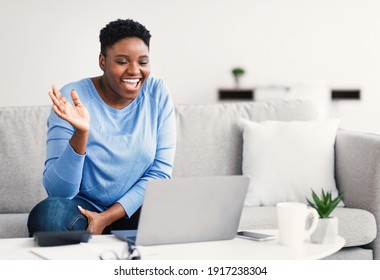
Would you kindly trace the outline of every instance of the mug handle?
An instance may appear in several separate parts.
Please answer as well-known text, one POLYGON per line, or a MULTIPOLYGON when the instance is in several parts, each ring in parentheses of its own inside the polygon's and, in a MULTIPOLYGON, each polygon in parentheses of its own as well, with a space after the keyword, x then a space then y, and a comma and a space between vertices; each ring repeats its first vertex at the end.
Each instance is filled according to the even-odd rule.
POLYGON ((313 216, 312 219, 312 223, 309 229, 305 231, 305 239, 309 237, 316 229, 319 221, 319 216, 317 211, 313 208, 309 208, 308 210, 307 208, 307 213, 306 217, 307 217, 311 214, 313 216))

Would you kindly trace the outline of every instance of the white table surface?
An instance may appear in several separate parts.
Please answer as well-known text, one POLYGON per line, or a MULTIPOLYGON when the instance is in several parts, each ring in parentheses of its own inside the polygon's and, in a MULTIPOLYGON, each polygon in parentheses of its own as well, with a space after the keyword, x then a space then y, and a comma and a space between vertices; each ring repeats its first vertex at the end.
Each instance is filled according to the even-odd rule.
MULTIPOLYGON (((242 260, 280 260, 303 259, 321 259, 330 255, 341 249, 345 245, 345 240, 339 236, 334 244, 325 245, 315 244, 306 241, 301 247, 287 247, 279 244, 278 239, 270 241, 260 242, 238 237, 232 240, 180 244, 149 246, 138 246, 142 259, 149 260, 242 260)), ((45 259, 55 259, 76 260, 84 259, 88 260, 93 259, 99 259, 99 254, 109 250, 114 250, 119 256, 127 244, 112 235, 104 235, 102 236, 93 236, 88 243, 84 243, 73 245, 50 247, 38 247, 31 238, 0 239, 0 259, 12 260, 45 259)), ((276 230, 257 230, 257 232, 277 234, 276 230)))

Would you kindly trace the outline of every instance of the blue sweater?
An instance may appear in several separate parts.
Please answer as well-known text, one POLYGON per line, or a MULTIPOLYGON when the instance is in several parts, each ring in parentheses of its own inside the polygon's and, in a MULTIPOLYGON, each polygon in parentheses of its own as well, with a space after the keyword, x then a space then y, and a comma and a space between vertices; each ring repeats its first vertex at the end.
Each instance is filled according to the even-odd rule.
POLYGON ((176 135, 174 107, 167 88, 161 80, 150 77, 143 86, 137 98, 125 108, 118 110, 107 105, 98 94, 91 80, 85 79, 64 86, 61 90, 62 95, 72 103, 71 90, 76 89, 80 99, 90 113, 90 133, 85 155, 80 155, 75 152, 69 143, 75 129, 67 122, 59 118, 52 110, 48 120, 47 152, 43 177, 43 183, 49 196, 71 198, 78 196, 93 204, 99 211, 103 211, 117 202, 121 204, 129 217, 142 205, 145 187, 148 180, 153 179, 167 179, 171 177, 175 151, 176 135))

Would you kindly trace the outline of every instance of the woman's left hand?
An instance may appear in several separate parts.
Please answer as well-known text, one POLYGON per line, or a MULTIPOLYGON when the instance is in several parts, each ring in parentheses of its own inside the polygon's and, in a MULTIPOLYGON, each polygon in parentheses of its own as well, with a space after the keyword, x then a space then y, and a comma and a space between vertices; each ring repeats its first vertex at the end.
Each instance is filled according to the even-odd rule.
POLYGON ((88 220, 88 224, 87 231, 89 231, 93 233, 94 235, 98 235, 102 234, 103 231, 107 225, 105 220, 100 213, 90 211, 78 206, 79 211, 85 216, 86 216, 88 220))

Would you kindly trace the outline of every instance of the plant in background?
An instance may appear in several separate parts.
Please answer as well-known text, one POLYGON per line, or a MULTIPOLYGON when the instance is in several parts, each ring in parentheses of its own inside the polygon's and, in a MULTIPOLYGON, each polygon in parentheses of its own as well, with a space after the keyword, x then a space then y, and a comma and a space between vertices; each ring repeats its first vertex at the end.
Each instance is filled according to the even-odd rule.
POLYGON ((240 83, 240 78, 245 72, 245 70, 244 69, 240 67, 235 67, 237 68, 233 68, 232 71, 233 76, 234 76, 236 87, 239 87, 240 83))
POLYGON ((337 197, 334 199, 332 199, 332 195, 331 191, 329 192, 325 192, 322 188, 322 193, 321 197, 318 197, 314 191, 312 189, 312 196, 314 203, 307 199, 308 205, 316 209, 321 219, 322 218, 329 218, 329 216, 337 206, 342 199, 344 194, 345 193, 342 193, 337 197))

